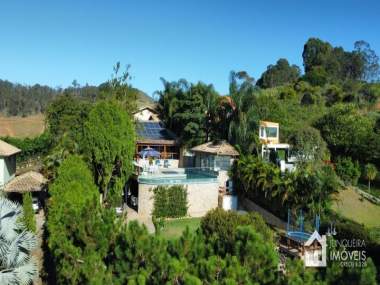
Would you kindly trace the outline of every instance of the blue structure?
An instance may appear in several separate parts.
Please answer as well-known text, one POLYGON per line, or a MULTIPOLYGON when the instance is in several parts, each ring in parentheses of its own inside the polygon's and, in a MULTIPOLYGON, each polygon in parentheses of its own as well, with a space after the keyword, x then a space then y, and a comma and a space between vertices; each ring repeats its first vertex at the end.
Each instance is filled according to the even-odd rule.
POLYGON ((139 155, 143 158, 148 157, 152 157, 159 158, 160 156, 160 152, 159 152, 152 148, 148 147, 149 148, 146 148, 139 152, 139 155))
MULTIPOLYGON (((311 234, 312 233, 305 232, 304 227, 304 219, 303 212, 304 211, 300 210, 298 219, 295 221, 298 222, 298 227, 296 227, 292 226, 291 221, 292 223, 291 216, 291 212, 289 208, 288 210, 288 214, 287 229, 287 236, 288 236, 293 239, 300 242, 304 242, 308 240, 310 238, 311 234)), ((315 219, 315 230, 319 232, 320 222, 320 216, 316 214, 315 219)))

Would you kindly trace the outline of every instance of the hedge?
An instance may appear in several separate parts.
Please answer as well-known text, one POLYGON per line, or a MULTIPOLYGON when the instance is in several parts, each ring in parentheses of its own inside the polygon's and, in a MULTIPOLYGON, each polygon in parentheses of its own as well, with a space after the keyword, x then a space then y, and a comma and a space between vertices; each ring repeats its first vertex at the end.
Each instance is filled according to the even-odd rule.
POLYGON ((175 185, 171 186, 158 186, 153 189, 154 197, 154 203, 153 216, 157 218, 177 218, 182 217, 187 215, 188 206, 187 201, 187 189, 182 185, 175 185))

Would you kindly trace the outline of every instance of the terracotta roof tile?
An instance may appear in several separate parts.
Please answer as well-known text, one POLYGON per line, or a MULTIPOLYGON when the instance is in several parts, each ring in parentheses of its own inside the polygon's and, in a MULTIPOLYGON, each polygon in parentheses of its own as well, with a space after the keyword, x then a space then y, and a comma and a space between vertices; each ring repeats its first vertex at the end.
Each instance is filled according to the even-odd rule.
POLYGON ((18 176, 17 176, 6 184, 4 187, 4 191, 6 192, 21 193, 30 192, 41 191, 44 185, 46 184, 47 180, 43 175, 37 172, 31 171, 30 171, 18 176))

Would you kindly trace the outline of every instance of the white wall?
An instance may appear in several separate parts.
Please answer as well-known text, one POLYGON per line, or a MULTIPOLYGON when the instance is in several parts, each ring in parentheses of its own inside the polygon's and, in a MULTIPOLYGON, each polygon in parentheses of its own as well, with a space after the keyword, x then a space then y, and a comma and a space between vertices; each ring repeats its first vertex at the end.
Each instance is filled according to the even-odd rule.
POLYGON ((5 173, 4 166, 5 166, 4 159, 3 157, 0 157, 0 187, 4 185, 4 171, 5 173))
MULTIPOLYGON (((205 215, 208 211, 217 207, 218 205, 218 183, 198 183, 186 184, 185 187, 187 187, 188 195, 188 216, 193 217, 201 217, 205 215)), ((142 216, 151 216, 153 209, 154 196, 152 189, 156 186, 139 183, 138 211, 138 214, 142 216)))
POLYGON ((4 160, 4 182, 5 184, 9 181, 15 177, 16 167, 16 155, 11 155, 13 156, 6 157, 4 160))
POLYGON ((149 121, 151 119, 153 121, 159 121, 157 114, 156 114, 152 112, 148 109, 145 109, 138 112, 133 115, 135 120, 140 121, 149 121))

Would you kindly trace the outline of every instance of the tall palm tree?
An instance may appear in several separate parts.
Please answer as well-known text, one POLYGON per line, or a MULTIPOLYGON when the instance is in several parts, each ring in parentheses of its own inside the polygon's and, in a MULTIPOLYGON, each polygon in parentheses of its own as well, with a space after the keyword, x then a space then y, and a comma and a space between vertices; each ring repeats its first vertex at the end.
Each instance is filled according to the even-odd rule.
POLYGON ((31 251, 36 245, 36 238, 34 234, 26 230, 24 225, 21 222, 22 210, 21 206, 7 199, 0 197, 0 284, 21 284, 31 284, 34 278, 37 274, 37 269, 35 261, 31 257, 31 251))
POLYGON ((230 143, 237 145, 246 153, 252 153, 253 149, 257 144, 256 135, 257 123, 258 119, 253 109, 255 101, 255 95, 256 89, 253 78, 249 77, 245 72, 231 72, 230 78, 229 99, 224 101, 225 108, 227 112, 225 119, 228 121, 228 139, 230 143))
POLYGON ((365 174, 366 178, 368 181, 368 188, 370 192, 370 185, 371 181, 372 181, 376 178, 377 174, 377 169, 375 165, 368 163, 365 167, 365 174))

